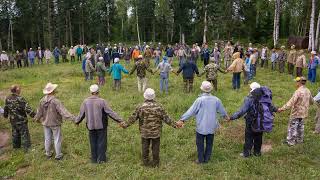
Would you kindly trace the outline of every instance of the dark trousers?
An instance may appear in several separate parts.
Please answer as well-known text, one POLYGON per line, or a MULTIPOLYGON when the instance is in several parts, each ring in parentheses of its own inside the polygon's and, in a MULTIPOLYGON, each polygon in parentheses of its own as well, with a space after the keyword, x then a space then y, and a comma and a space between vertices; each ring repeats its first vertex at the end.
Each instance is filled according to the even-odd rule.
POLYGON ((22 63, 21 60, 17 60, 17 67, 20 68, 22 67, 22 63))
POLYGON ((80 61, 82 61, 82 57, 81 54, 77 54, 77 57, 78 61, 82 62, 80 61))
POLYGON ((232 83, 233 89, 240 89, 240 79, 241 81, 240 77, 241 73, 240 72, 238 73, 233 73, 232 83))
POLYGON ((29 135, 28 124, 26 123, 21 123, 17 124, 12 124, 12 138, 13 148, 20 148, 21 146, 22 145, 24 149, 27 149, 31 147, 30 134, 29 135))
POLYGON ((256 75, 256 64, 251 64, 250 69, 252 78, 253 77, 257 76, 256 75))
POLYGON ((106 162, 107 158, 106 160, 107 139, 107 129, 102 129, 98 130, 89 130, 89 136, 91 151, 91 159, 92 163, 101 163, 106 162))
POLYGON ((159 166, 160 160, 159 154, 160 152, 160 137, 158 138, 141 138, 142 150, 142 155, 143 165, 146 166, 151 166, 155 167, 159 166), (149 154, 150 150, 150 146, 151 146, 152 152, 152 161, 150 161, 149 154))
POLYGON ((71 56, 71 62, 75 62, 75 56, 71 56))
POLYGON ((213 79, 215 80, 206 80, 209 81, 213 86, 215 91, 217 91, 217 83, 218 85, 217 79, 213 79))
POLYGON ((262 141, 263 133, 261 132, 253 132, 251 128, 252 127, 246 127, 245 134, 245 141, 243 153, 244 157, 249 157, 251 155, 252 147, 254 151, 252 155, 259 156, 261 155, 261 151, 262 141))
POLYGON ((291 75, 293 75, 294 71, 293 73, 294 69, 294 64, 290 63, 288 63, 288 73, 291 75))
POLYGON ((214 134, 202 135, 197 132, 196 135, 196 143, 197 147, 198 159, 199 163, 206 163, 210 160, 212 152, 214 138, 214 134), (205 145, 206 143, 206 147, 205 145), (205 141, 207 142, 204 142, 205 141))
POLYGON ((209 58, 204 58, 204 67, 209 64, 209 58))
POLYGON ((266 59, 261 59, 261 67, 268 67, 268 60, 266 59))
POLYGON ((184 78, 184 89, 186 93, 189 93, 193 91, 193 78, 187 79, 188 78, 184 78))
POLYGON ((296 76, 299 77, 303 76, 303 68, 297 67, 296 70, 296 76))

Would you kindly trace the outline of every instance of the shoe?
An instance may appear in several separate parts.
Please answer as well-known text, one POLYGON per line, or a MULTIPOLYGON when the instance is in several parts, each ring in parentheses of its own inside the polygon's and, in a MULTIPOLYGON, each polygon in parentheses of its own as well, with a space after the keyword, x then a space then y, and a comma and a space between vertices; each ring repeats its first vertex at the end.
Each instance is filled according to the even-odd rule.
POLYGON ((250 156, 245 156, 244 153, 240 153, 239 156, 245 158, 247 158, 251 156, 249 155, 250 156))
POLYGON ((63 156, 59 157, 56 157, 55 160, 59 161, 63 159, 63 156))
POLYGON ((284 139, 283 144, 286 145, 290 147, 294 146, 294 144, 289 144, 287 140, 285 140, 284 139))

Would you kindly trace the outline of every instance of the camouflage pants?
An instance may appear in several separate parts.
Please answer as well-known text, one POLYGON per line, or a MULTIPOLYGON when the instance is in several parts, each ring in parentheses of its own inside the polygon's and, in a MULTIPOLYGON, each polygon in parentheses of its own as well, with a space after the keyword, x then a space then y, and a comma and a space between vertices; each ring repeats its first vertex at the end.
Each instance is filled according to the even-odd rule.
POLYGON ((294 119, 290 120, 288 128, 287 143, 290 145, 294 145, 298 143, 303 143, 304 131, 304 123, 303 119, 299 118, 298 119, 294 119))
POLYGON ((20 148, 21 146, 22 145, 24 149, 26 149, 30 148, 31 145, 30 136, 27 123, 25 122, 21 123, 12 124, 12 138, 13 148, 20 148))
POLYGON ((206 80, 211 83, 214 88, 215 91, 217 91, 217 88, 218 84, 217 79, 212 79, 214 80, 208 79, 206 80))
POLYGON ((285 69, 285 61, 279 61, 279 71, 280 73, 284 73, 285 69))
POLYGON ((184 91, 187 93, 189 93, 193 91, 193 79, 184 79, 184 91))

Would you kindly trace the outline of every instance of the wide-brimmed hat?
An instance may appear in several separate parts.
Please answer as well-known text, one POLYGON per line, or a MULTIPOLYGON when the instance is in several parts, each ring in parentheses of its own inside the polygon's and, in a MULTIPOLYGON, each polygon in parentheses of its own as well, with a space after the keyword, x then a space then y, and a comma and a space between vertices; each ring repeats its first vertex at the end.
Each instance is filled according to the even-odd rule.
POLYGON ((48 83, 47 84, 43 90, 43 94, 47 95, 53 92, 58 86, 57 84, 53 84, 50 82, 48 83))
POLYGON ((143 95, 146 100, 151 100, 155 99, 155 91, 153 89, 149 88, 145 90, 144 95, 143 95))
POLYGON ((203 81, 201 85, 200 89, 204 92, 210 93, 212 91, 213 87, 211 83, 207 81, 203 81))
POLYGON ((250 87, 251 91, 250 92, 254 91, 256 89, 260 88, 261 86, 259 83, 255 82, 254 82, 250 84, 250 87))
POLYGON ((89 88, 91 93, 95 93, 99 91, 99 86, 96 84, 94 84, 89 87, 91 88, 89 88))

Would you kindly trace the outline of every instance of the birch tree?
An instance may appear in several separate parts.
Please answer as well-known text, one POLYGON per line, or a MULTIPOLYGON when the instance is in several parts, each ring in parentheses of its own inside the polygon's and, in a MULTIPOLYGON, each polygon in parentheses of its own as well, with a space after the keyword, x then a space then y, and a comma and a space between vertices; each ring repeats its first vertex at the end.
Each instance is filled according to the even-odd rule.
POLYGON ((319 28, 320 24, 320 10, 319 12, 317 24, 316 35, 315 44, 315 48, 318 49, 319 47, 319 36, 320 26, 319 28))
POLYGON ((310 21, 309 36, 309 41, 308 50, 315 50, 315 43, 314 32, 315 16, 315 0, 312 0, 312 7, 310 21))
POLYGON ((281 0, 276 0, 275 2, 275 6, 274 21, 274 27, 273 34, 274 46, 275 48, 278 44, 279 36, 279 27, 280 21, 281 5, 281 0))
POLYGON ((207 33, 208 29, 207 16, 207 9, 208 5, 206 1, 205 3, 205 7, 204 18, 204 29, 203 40, 203 44, 207 43, 207 33))

